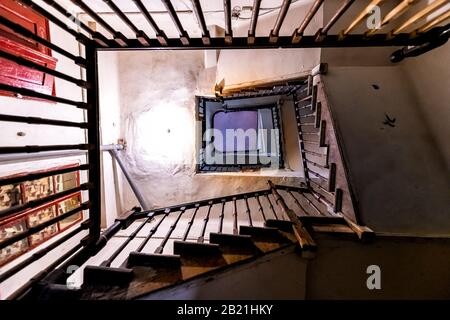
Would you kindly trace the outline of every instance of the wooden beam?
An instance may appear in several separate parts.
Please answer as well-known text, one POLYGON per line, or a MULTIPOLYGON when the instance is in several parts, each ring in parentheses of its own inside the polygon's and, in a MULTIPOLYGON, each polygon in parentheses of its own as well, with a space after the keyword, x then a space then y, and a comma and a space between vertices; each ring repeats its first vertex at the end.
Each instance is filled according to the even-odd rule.
POLYGON ((316 250, 317 246, 316 244, 303 224, 297 216, 286 204, 284 200, 281 196, 276 189, 274 184, 269 180, 268 182, 276 202, 281 208, 283 212, 287 215, 293 224, 293 230, 302 250, 310 252, 316 250))

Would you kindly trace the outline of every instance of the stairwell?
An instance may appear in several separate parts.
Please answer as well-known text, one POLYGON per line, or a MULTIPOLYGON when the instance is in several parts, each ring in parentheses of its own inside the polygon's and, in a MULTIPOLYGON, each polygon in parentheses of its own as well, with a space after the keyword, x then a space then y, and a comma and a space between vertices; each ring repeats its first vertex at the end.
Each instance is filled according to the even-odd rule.
POLYGON ((133 299, 144 297, 153 292, 160 292, 197 279, 205 279, 215 274, 254 263, 259 264, 265 261, 270 264, 271 257, 294 253, 303 261, 314 259, 318 250, 315 237, 320 234, 333 234, 356 240, 372 240, 374 234, 370 229, 357 223, 348 184, 333 125, 321 84, 311 76, 301 85, 280 85, 269 88, 253 88, 228 94, 227 98, 237 98, 241 96, 262 96, 282 93, 293 99, 285 99, 283 103, 290 103, 296 114, 300 146, 306 181, 299 186, 281 185, 268 181, 268 189, 258 191, 203 200, 147 211, 136 208, 118 218, 115 224, 106 230, 98 244, 97 254, 90 258, 71 277, 57 276, 53 283, 41 284, 45 289, 34 293, 41 298, 56 297, 82 299, 133 299), (72 290, 63 289, 65 284, 70 284, 72 290))

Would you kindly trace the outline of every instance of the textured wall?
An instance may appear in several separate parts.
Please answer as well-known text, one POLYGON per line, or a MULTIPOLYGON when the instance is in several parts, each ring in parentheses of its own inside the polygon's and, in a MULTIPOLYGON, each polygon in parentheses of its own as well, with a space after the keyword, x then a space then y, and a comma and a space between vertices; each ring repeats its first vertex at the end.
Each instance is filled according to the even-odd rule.
MULTIPOLYGON (((202 51, 133 52, 119 52, 119 76, 121 119, 121 135, 128 143, 125 159, 132 174, 148 202, 157 207, 211 197, 267 188, 267 176, 203 175, 195 175, 195 144, 196 124, 194 116, 195 95, 197 89, 207 87, 202 81, 207 78, 201 76, 204 72, 202 51)), ((124 210, 133 206, 137 203, 126 182, 124 182, 119 192, 124 210)), ((272 178, 276 181, 282 180, 286 183, 299 183, 297 178, 272 178)))
POLYGON ((450 184, 446 171, 431 133, 420 112, 415 94, 402 70, 397 67, 337 67, 330 69, 324 80, 331 107, 341 132, 350 172, 359 204, 362 221, 378 232, 410 233, 419 235, 442 234, 448 235, 450 228, 448 213, 450 202, 448 195, 450 184), (383 124, 386 115, 397 120, 393 127, 383 124), (372 85, 378 85, 377 90, 372 85))

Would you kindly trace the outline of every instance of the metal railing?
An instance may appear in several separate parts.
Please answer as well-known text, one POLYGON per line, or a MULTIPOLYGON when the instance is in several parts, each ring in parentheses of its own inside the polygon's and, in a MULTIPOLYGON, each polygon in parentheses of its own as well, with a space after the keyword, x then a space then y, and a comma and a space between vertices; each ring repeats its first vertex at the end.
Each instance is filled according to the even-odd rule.
MULTIPOLYGON (((29 273, 29 278, 9 299, 19 298, 27 294, 34 285, 44 279, 69 258, 88 256, 94 253, 94 248, 100 237, 100 183, 99 130, 96 48, 98 44, 83 33, 69 27, 67 23, 57 18, 31 1, 20 1, 42 15, 74 38, 84 49, 84 56, 72 54, 65 49, 35 34, 4 17, 0 17, 0 25, 29 40, 56 52, 69 59, 68 61, 85 71, 85 78, 76 78, 63 71, 58 71, 34 62, 4 49, 0 49, 0 57, 23 67, 35 70, 73 84, 86 93, 85 100, 73 100, 54 95, 42 93, 15 85, 0 84, 0 90, 12 93, 19 97, 39 98, 39 103, 54 102, 83 110, 85 122, 74 122, 70 119, 62 120, 4 114, 0 114, 0 122, 24 123, 34 126, 41 125, 81 129, 86 137, 85 142, 78 144, 6 146, 0 146, 0 154, 7 158, 29 154, 45 154, 49 152, 61 153, 72 150, 83 151, 86 158, 80 165, 67 168, 60 168, 44 171, 39 171, 24 175, 0 177, 0 186, 30 182, 37 179, 50 178, 56 175, 85 171, 87 179, 77 186, 36 199, 15 205, 0 211, 0 221, 9 220, 28 210, 35 209, 83 191, 83 198, 78 206, 6 238, 0 242, 0 250, 39 233, 46 228, 82 212, 89 213, 88 218, 80 222, 61 237, 33 248, 31 254, 18 263, 13 260, 3 267, 0 276, 0 283, 6 281, 34 263, 38 263, 46 256, 65 245, 67 250, 54 261, 47 261, 48 265, 43 264, 43 270, 36 274, 29 273), (83 232, 88 232, 86 236, 77 243, 70 245, 68 241, 83 232)), ((54 8, 63 13, 65 9, 55 4, 54 8)), ((79 24, 85 32, 90 30, 86 25, 79 24)), ((92 36, 102 37, 94 32, 88 32, 92 36)))

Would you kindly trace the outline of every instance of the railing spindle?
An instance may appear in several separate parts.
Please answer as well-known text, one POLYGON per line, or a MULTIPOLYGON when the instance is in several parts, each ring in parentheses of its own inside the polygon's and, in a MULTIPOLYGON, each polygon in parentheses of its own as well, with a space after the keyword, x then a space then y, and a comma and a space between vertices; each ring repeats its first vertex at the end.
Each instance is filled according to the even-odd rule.
POLYGON ((153 213, 149 213, 147 217, 141 224, 126 240, 119 248, 115 250, 111 256, 101 264, 101 266, 108 267, 110 267, 111 264, 125 248, 137 235, 144 227, 153 217, 153 213))
POLYGON ((246 206, 246 212, 248 216, 249 222, 249 226, 253 226, 251 214, 251 212, 248 202, 248 198, 246 197, 244 197, 245 202, 246 206))
POLYGON ((170 237, 177 225, 181 217, 184 213, 186 209, 186 207, 183 207, 174 222, 170 227, 166 235, 159 246, 156 249, 154 253, 157 254, 162 254, 163 251, 165 246, 170 238, 170 237))
POLYGON ((150 231, 146 238, 145 239, 140 245, 137 249, 136 252, 141 252, 151 238, 156 232, 159 227, 171 211, 170 210, 166 210, 163 216, 158 222, 150 231))
POLYGON ((233 213, 233 234, 238 234, 237 219, 237 210, 236 197, 233 197, 234 212, 233 213))
POLYGON ((269 203, 269 206, 277 221, 278 219, 279 221, 279 219, 274 209, 274 207, 272 203, 268 194, 265 194, 266 197, 269 203))
POLYGON ((319 215, 323 216, 324 215, 316 205, 307 197, 302 193, 300 193, 307 202, 318 214, 319 215))
POLYGON ((219 227, 218 233, 222 233, 223 227, 224 215, 225 217, 224 212, 226 202, 225 199, 220 200, 222 201, 222 205, 220 218, 219 227))
POLYGON ((186 241, 191 228, 195 219, 197 213, 199 209, 200 205, 198 202, 196 205, 195 203, 195 210, 189 222, 186 230, 183 236, 182 241, 186 241))
POLYGON ((199 237, 197 242, 199 243, 203 243, 204 242, 204 238, 208 221, 209 221, 209 218, 212 206, 213 206, 213 202, 211 200, 209 203, 207 214, 204 219, 204 223, 202 229, 201 234, 199 237))
POLYGON ((255 197, 257 201, 258 205, 258 210, 260 211, 262 216, 265 222, 267 220, 262 206, 260 201, 259 196, 260 195, 256 194, 255 197))

